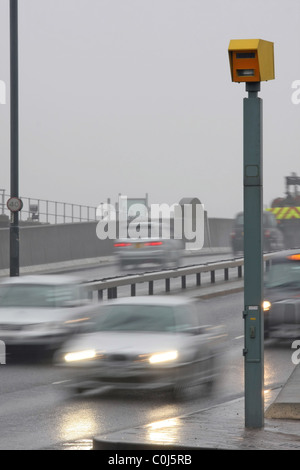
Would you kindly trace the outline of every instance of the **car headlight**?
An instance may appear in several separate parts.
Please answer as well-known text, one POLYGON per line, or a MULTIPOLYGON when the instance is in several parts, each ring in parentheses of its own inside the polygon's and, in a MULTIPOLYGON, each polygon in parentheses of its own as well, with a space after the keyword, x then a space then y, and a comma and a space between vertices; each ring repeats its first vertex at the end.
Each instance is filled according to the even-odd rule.
POLYGON ((264 312, 268 312, 270 310, 271 306, 271 302, 267 300, 266 299, 263 303, 263 310, 264 312))
POLYGON ((178 356, 178 352, 175 350, 173 351, 169 351, 160 353, 156 353, 150 356, 149 358, 149 362, 152 364, 154 364, 176 360, 178 356))
POLYGON ((69 353, 67 353, 64 357, 65 361, 67 362, 82 361, 80 360, 94 359, 96 356, 96 352, 93 348, 89 350, 77 351, 69 353))

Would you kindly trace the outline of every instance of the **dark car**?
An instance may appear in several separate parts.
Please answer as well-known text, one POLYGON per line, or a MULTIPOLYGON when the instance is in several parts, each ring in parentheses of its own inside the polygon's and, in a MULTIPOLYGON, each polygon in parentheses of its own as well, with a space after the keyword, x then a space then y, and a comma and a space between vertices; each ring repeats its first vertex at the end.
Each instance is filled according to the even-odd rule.
MULTIPOLYGON (((263 250, 267 252, 279 250, 284 248, 284 240, 283 235, 280 229, 278 228, 276 220, 273 214, 268 212, 263 212, 263 250)), ((234 255, 238 254, 239 252, 243 252, 244 248, 244 216, 243 212, 239 212, 236 216, 231 234, 231 244, 234 255)))
POLYGON ((291 340, 300 337, 300 252, 296 250, 288 250, 273 255, 265 278, 263 311, 264 309, 264 325, 265 337, 276 339, 284 339, 291 340))

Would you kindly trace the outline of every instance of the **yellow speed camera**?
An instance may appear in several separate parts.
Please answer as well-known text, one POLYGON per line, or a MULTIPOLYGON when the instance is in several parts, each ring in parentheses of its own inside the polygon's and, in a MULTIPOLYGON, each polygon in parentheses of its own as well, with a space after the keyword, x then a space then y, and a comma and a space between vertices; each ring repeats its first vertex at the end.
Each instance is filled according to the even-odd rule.
POLYGON ((229 52, 229 57, 232 81, 235 82, 258 82, 271 80, 275 78, 274 63, 274 44, 275 43, 259 39, 243 39, 239 40, 235 39, 230 41, 228 52, 229 52))

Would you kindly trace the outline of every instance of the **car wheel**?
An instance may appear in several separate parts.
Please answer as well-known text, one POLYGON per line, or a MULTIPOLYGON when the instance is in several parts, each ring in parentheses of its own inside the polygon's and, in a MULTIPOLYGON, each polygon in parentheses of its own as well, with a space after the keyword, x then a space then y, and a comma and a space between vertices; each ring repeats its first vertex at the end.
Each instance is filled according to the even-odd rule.
POLYGON ((205 390, 206 395, 211 395, 213 392, 215 388, 216 382, 215 363, 215 357, 211 357, 209 360, 209 364, 208 371, 209 369, 209 374, 206 380, 204 380, 204 384, 205 390))
POLYGON ((264 324, 264 339, 268 339, 269 337, 268 321, 269 320, 265 319, 264 324))
POLYGON ((187 401, 192 399, 196 397, 196 387, 192 384, 185 381, 176 384, 173 389, 172 392, 173 398, 177 401, 187 401))
POLYGON ((71 387, 62 387, 60 388, 60 392, 65 399, 71 400, 75 400, 81 396, 83 392, 83 390, 79 387, 73 386, 71 387))
POLYGON ((178 379, 177 383, 173 386, 173 396, 175 400, 184 401, 191 400, 199 396, 199 386, 201 386, 201 381, 200 383, 199 378, 198 363, 197 362, 192 365, 191 364, 186 372, 182 377, 178 379))
POLYGON ((121 262, 120 261, 119 266, 120 271, 125 271, 127 266, 126 263, 121 262))
POLYGON ((172 264, 172 268, 175 269, 176 269, 180 267, 180 259, 176 258, 178 259, 173 260, 172 264))
POLYGON ((170 268, 170 264, 171 264, 169 259, 164 259, 164 260, 159 263, 159 264, 162 270, 163 269, 168 269, 170 268))

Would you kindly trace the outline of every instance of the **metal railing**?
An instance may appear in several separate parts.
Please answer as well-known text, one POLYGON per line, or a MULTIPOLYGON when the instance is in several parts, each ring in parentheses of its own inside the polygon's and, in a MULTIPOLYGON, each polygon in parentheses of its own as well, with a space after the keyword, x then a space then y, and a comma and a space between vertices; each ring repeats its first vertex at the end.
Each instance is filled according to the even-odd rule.
MULTIPOLYGON (((23 207, 20 213, 20 221, 33 221, 52 224, 82 222, 93 221, 97 220, 96 215, 97 207, 83 205, 56 201, 46 200, 34 198, 20 197, 23 203, 23 207)), ((5 189, 0 189, 0 214, 10 216, 10 212, 7 207, 6 203, 10 196, 7 194, 5 189)))
MULTIPOLYGON (((137 285, 148 283, 147 295, 154 295, 154 283, 158 281, 164 281, 165 285, 163 290, 167 293, 171 291, 171 281, 179 278, 180 284, 175 288, 183 290, 187 288, 187 277, 194 277, 193 287, 198 287, 210 285, 222 282, 227 282, 232 279, 239 280, 243 278, 243 274, 244 258, 234 260, 191 266, 169 270, 157 271, 149 273, 145 273, 138 275, 129 275, 85 283, 86 287, 90 293, 91 297, 94 298, 96 292, 96 298, 101 301, 104 297, 104 292, 107 291, 107 299, 118 298, 118 289, 125 286, 128 287, 127 296, 135 296, 137 293, 137 285), (205 282, 201 283, 203 275, 208 273, 209 277, 206 276, 205 282), (234 270, 235 274, 231 275, 234 270)), ((266 254, 264 257, 264 268, 268 269, 269 260, 272 254, 266 254)), ((160 285, 160 292, 162 291, 160 285)))
MULTIPOLYGON (((194 280, 193 286, 198 287, 217 284, 221 282, 225 283, 231 280, 241 280, 243 277, 244 258, 234 260, 187 267, 141 274, 139 275, 129 275, 85 283, 85 285, 90 292, 92 298, 95 292, 98 300, 104 299, 104 292, 107 291, 107 299, 117 298, 118 294, 118 288, 126 286, 130 289, 128 293, 131 296, 135 296, 137 292, 137 285, 148 283, 148 295, 154 295, 154 282, 164 280, 165 284, 164 291, 167 293, 171 291, 171 280, 180 278, 180 289, 183 290, 187 288, 187 278, 193 276, 194 280), (209 276, 202 284, 202 276, 208 272, 209 276), (218 275, 218 280, 216 272, 223 272, 223 276, 218 275), (235 274, 231 275, 234 270, 235 274)), ((267 269, 271 255, 267 253, 264 257, 264 263, 265 269, 267 269)), ((176 290, 179 289, 177 284, 176 290)))

